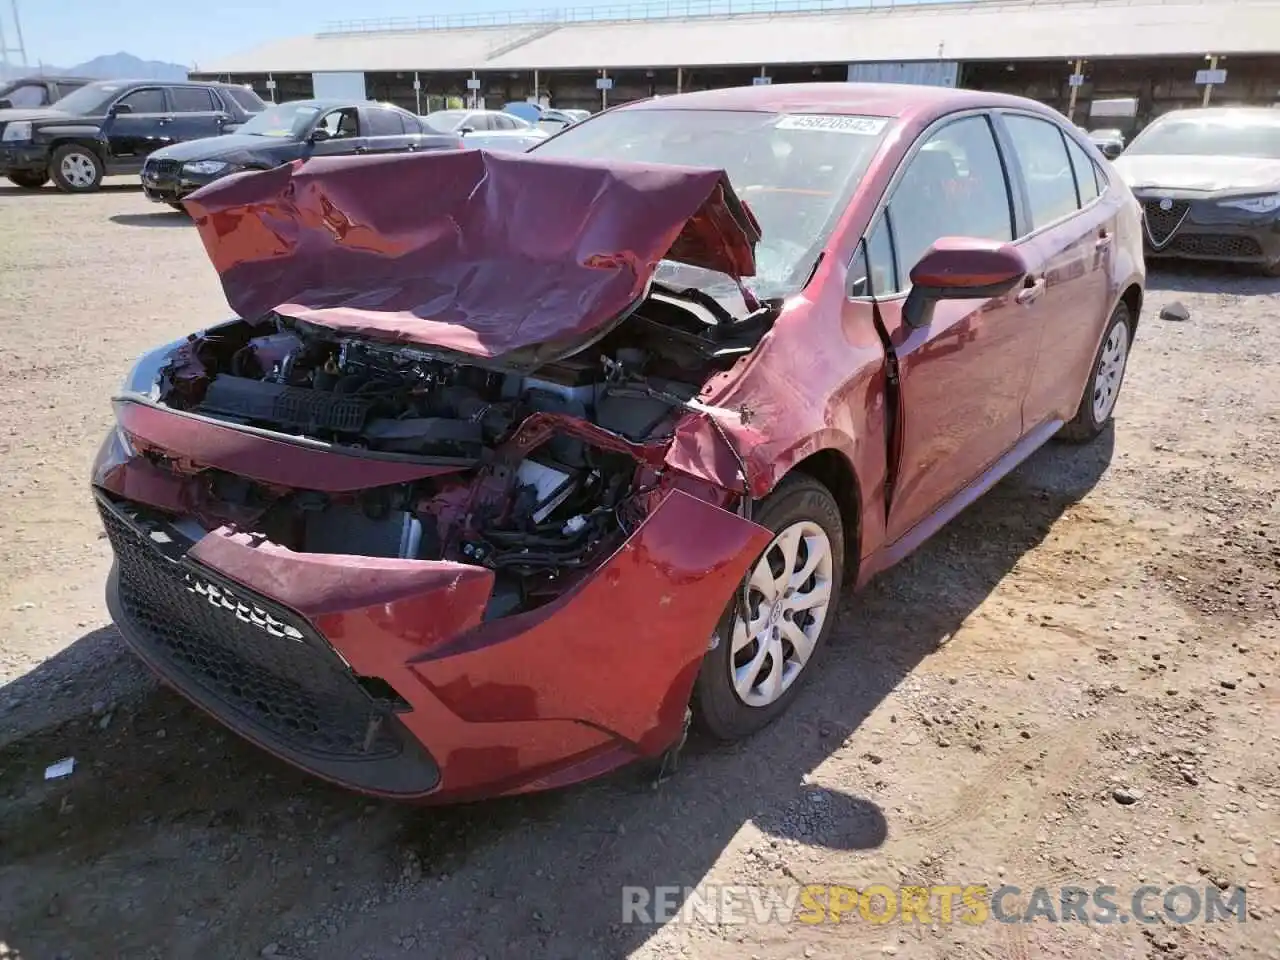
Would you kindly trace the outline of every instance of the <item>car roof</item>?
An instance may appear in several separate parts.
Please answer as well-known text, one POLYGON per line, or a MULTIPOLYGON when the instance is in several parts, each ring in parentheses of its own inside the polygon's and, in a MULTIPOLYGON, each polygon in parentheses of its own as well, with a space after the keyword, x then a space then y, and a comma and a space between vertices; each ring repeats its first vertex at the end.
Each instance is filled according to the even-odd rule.
POLYGON ((100 86, 155 86, 184 85, 206 87, 233 88, 244 89, 243 85, 218 81, 180 80, 121 78, 99 78, 85 81, 85 83, 100 86))
POLYGON ((5 86, 34 83, 51 82, 71 82, 85 84, 95 82, 101 78, 94 78, 66 75, 25 75, 6 80, 0 80, 0 85, 5 86))
POLYGON ((1028 109, 1043 113, 1053 113, 1035 101, 1010 95, 923 85, 837 82, 754 85, 678 94, 622 105, 615 109, 694 109, 783 113, 823 113, 841 115, 861 115, 900 118, 940 115, 964 109, 1003 107, 1028 109))

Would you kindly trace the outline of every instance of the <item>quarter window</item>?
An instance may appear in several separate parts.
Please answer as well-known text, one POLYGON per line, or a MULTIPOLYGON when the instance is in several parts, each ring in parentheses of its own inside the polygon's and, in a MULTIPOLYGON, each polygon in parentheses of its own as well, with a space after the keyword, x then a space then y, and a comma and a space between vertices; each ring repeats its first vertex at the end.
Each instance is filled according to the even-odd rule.
POLYGON ((1074 173, 1076 188, 1078 193, 1080 206, 1084 207, 1098 197, 1099 191, 1095 171, 1095 165, 1082 148, 1072 138, 1066 138, 1067 146, 1074 173))
POLYGON ((129 105, 133 114, 158 114, 167 112, 163 90, 159 88, 145 88, 132 91, 117 101, 118 105, 129 105))
POLYGON ((908 163, 888 205, 888 226, 883 239, 870 236, 870 273, 878 295, 903 291, 909 284, 910 270, 938 239, 949 236, 1008 241, 1013 239, 1012 208, 1004 167, 987 117, 974 116, 951 122, 930 136, 908 163), (886 263, 893 263, 895 270, 885 270, 886 263), (890 230, 894 255, 890 254, 890 230))
POLYGON ((216 108, 211 93, 207 88, 191 87, 176 87, 170 89, 174 112, 190 113, 197 112, 213 112, 216 108))
POLYGON ((1075 211, 1079 206, 1076 184, 1063 135, 1057 124, 1038 118, 1011 114, 1004 117, 1027 190, 1033 229, 1039 229, 1075 211))

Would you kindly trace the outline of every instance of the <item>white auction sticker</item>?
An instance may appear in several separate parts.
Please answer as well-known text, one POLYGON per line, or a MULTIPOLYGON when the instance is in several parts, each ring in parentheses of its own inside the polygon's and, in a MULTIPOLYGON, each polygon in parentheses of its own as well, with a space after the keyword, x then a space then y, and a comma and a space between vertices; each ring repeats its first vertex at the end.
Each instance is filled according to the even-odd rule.
POLYGON ((883 131, 888 122, 887 118, 843 115, 818 115, 788 115, 780 119, 775 128, 781 130, 804 130, 833 132, 869 136, 877 135, 883 131))

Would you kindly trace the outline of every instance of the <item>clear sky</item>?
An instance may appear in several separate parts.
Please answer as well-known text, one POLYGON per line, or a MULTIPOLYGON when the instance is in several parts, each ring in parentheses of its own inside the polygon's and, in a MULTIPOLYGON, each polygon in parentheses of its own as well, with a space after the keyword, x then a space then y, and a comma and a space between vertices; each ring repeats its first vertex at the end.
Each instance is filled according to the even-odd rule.
MULTIPOLYGON (((249 48, 267 40, 314 32, 329 20, 429 16, 435 14, 539 9, 582 5, 583 0, 437 0, 427 3, 410 0, 221 0, 211 3, 169 3, 156 6, 135 2, 105 3, 100 0, 17 0, 29 64, 41 62, 65 68, 103 54, 126 52, 145 59, 188 64, 249 48)), ((10 45, 14 43, 8 0, 0 0, 0 22, 10 45)))

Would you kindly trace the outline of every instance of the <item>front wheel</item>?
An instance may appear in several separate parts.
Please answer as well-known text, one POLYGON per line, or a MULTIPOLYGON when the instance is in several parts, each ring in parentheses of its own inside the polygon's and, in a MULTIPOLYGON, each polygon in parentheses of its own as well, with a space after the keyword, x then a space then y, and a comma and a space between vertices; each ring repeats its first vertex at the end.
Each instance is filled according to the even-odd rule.
POLYGON ((842 517, 833 496, 822 483, 801 474, 786 478, 759 506, 753 519, 776 534, 746 576, 738 594, 731 601, 702 665, 694 690, 694 712, 700 727, 721 740, 738 740, 758 731, 786 710, 810 674, 832 628, 843 575, 844 542, 842 517))
POLYGON ((54 153, 49 167, 56 185, 63 192, 77 193, 92 192, 100 187, 105 171, 102 161, 92 149, 79 144, 69 144, 58 148, 54 153))
POLYGON ((49 179, 48 173, 43 172, 15 171, 8 174, 8 179, 17 186, 24 189, 40 189, 49 179))
POLYGON ((1126 369, 1132 334, 1132 324, 1128 307, 1123 302, 1117 305, 1110 319, 1093 364, 1088 382, 1075 417, 1059 431, 1058 437, 1068 442, 1081 443, 1090 441, 1101 433, 1112 416, 1126 369))

